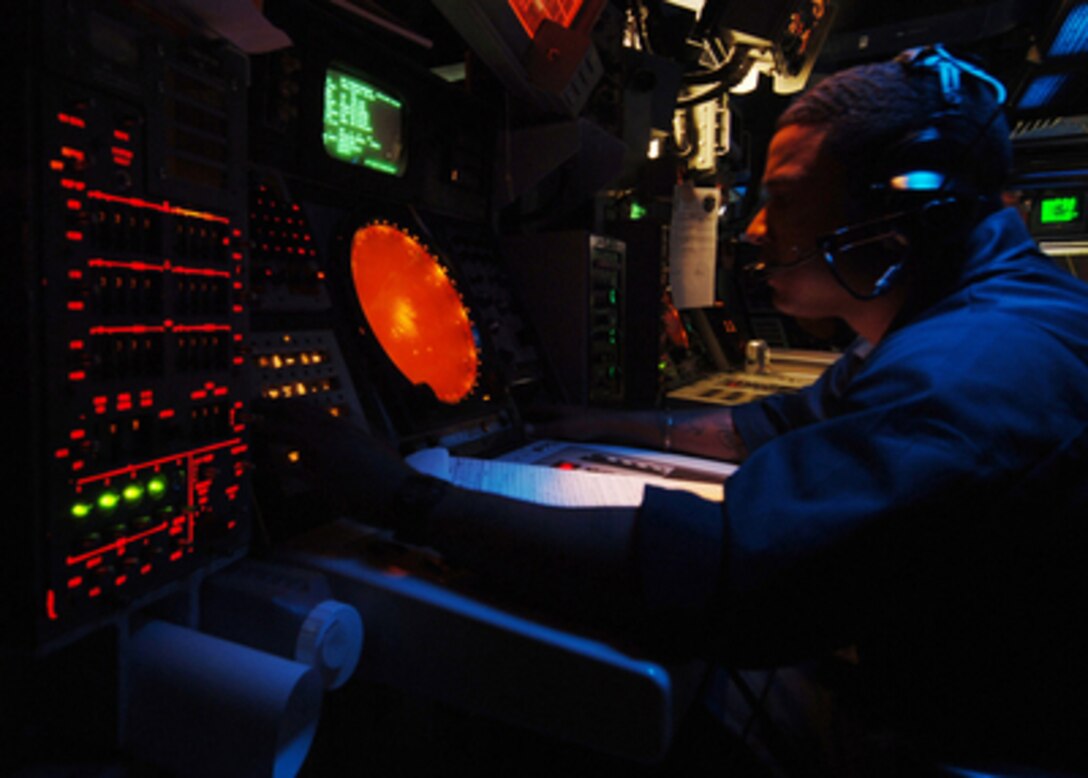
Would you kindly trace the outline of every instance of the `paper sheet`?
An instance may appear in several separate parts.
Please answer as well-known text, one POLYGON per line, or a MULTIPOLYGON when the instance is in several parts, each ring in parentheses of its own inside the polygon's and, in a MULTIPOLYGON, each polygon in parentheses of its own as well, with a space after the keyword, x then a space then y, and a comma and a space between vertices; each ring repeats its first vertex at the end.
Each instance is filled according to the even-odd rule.
POLYGON ((716 188, 697 188, 687 183, 678 185, 674 188, 672 217, 669 239, 669 276, 672 300, 677 308, 696 308, 713 306, 715 297, 715 272, 716 264, 718 212, 722 193, 716 188))
POLYGON ((721 501, 723 497, 722 485, 631 475, 618 475, 580 470, 569 470, 522 463, 451 456, 445 449, 428 449, 409 456, 408 462, 419 471, 469 489, 497 494, 540 504, 563 507, 636 506, 641 504, 645 484, 653 484, 660 487, 690 491, 708 500, 721 501))

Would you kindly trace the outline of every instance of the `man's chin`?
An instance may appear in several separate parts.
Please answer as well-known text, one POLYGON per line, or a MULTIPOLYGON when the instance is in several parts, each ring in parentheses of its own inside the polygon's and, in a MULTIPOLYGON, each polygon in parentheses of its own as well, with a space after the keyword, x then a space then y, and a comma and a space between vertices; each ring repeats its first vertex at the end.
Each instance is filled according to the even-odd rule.
POLYGON ((775 310, 779 313, 786 316, 796 316, 804 314, 798 312, 798 306, 791 301, 788 297, 785 297, 774 291, 772 297, 772 304, 775 310))
POLYGON ((790 317, 807 319, 824 317, 829 314, 822 311, 814 310, 812 304, 806 298, 785 294, 772 289, 772 296, 771 301, 774 308, 779 314, 790 317))

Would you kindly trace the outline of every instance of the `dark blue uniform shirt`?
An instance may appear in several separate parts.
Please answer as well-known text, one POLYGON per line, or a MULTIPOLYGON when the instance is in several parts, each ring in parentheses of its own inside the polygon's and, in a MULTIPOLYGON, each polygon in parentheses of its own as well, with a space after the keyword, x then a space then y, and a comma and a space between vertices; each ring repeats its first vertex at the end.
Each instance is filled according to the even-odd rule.
POLYGON ((640 562, 646 599, 696 650, 740 666, 768 666, 802 660, 849 644, 858 648, 869 691, 887 702, 894 718, 931 738, 938 749, 995 747, 997 755, 1049 752, 1062 764, 1084 758, 1080 725, 1086 720, 1083 661, 1088 565, 1085 540, 1088 401, 1088 288, 1041 255, 1014 210, 992 213, 971 232, 962 273, 954 288, 897 323, 875 348, 852 349, 807 391, 735 408, 734 420, 751 454, 727 483, 725 508, 672 492, 649 489, 639 516, 640 562))

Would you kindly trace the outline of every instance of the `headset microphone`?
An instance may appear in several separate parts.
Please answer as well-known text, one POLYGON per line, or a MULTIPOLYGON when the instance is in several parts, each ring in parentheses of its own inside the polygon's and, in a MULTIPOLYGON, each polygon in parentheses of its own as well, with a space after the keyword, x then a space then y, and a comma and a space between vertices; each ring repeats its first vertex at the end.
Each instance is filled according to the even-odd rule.
POLYGON ((824 249, 818 248, 787 262, 777 263, 770 263, 761 260, 753 264, 743 266, 743 271, 752 283, 765 283, 775 276, 822 258, 824 254, 824 249))
POLYGON ((885 293, 889 289, 903 267, 902 261, 891 265, 879 279, 875 282, 872 293, 873 298, 885 293))

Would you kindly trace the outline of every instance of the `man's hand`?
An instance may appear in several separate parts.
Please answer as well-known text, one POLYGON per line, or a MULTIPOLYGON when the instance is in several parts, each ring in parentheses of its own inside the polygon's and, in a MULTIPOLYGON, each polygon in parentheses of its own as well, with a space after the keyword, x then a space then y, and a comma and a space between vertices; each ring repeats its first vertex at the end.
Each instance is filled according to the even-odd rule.
POLYGON ((254 408, 257 433, 265 438, 265 465, 283 477, 297 477, 319 489, 362 521, 392 527, 396 520, 395 500, 398 489, 413 471, 394 450, 348 419, 332 417, 327 411, 307 402, 281 401, 258 403, 254 408))

